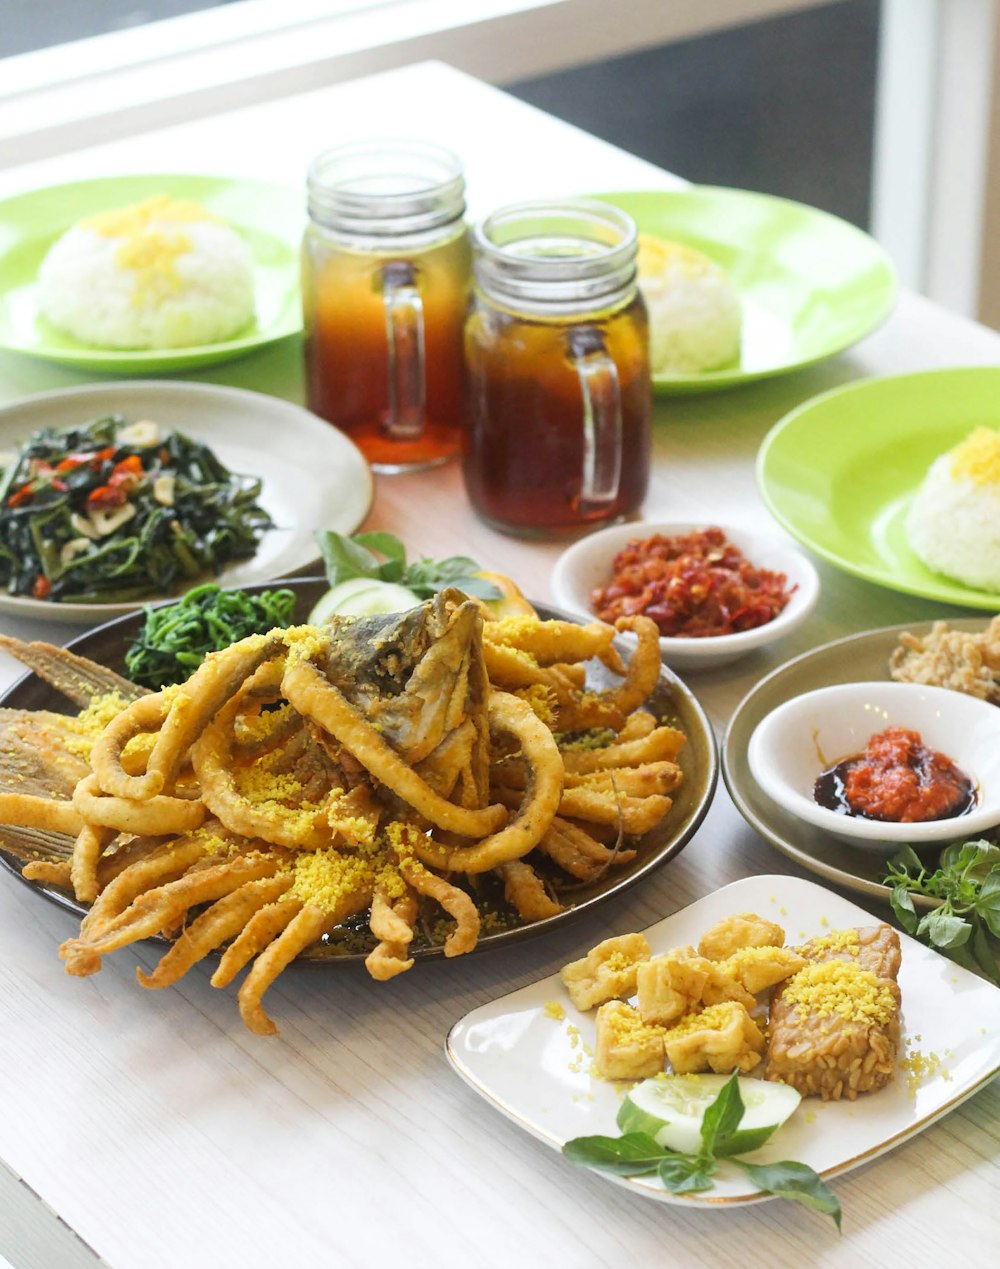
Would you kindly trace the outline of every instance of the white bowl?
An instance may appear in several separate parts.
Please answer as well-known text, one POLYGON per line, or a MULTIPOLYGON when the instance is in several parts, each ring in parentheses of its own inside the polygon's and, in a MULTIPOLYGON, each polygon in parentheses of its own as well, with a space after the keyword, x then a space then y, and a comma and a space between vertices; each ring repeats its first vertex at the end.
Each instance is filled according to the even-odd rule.
POLYGON ((1000 823, 1000 707, 945 688, 888 682, 864 682, 827 687, 800 695, 775 709, 756 726, 747 749, 750 771, 766 794, 790 813, 857 846, 889 853, 902 844, 945 842, 973 836, 1000 823), (918 731, 925 746, 949 757, 975 784, 977 804, 967 815, 912 824, 878 821, 841 814, 820 805, 813 798, 814 782, 823 771, 864 750, 871 737, 891 724, 918 731))
POLYGON ((635 522, 612 526, 584 537, 562 553, 553 570, 551 584, 554 600, 558 606, 593 620, 592 592, 612 579, 612 558, 631 541, 657 534, 670 536, 689 533, 712 525, 719 527, 755 567, 784 573, 794 592, 784 609, 771 621, 754 629, 726 635, 702 637, 660 637, 663 660, 672 668, 698 669, 719 667, 792 632, 808 618, 819 596, 819 577, 808 558, 793 546, 773 536, 746 531, 711 520, 696 523, 669 523, 635 522))

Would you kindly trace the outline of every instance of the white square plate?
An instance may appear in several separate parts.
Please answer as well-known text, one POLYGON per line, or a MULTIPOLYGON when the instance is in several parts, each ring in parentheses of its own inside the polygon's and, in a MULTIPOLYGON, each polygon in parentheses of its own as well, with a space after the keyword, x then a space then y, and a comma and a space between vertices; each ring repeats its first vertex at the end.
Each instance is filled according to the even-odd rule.
MULTIPOLYGON (((1000 1070, 1000 990, 903 934, 900 979, 904 1035, 900 1055, 935 1055, 940 1063, 912 1089, 907 1072, 901 1069, 890 1087, 852 1102, 824 1103, 807 1099, 771 1142, 751 1157, 756 1162, 800 1160, 828 1179, 868 1161, 919 1132, 973 1094, 1000 1070)), ((556 1150, 574 1136, 617 1134, 616 1116, 625 1087, 590 1075, 595 1013, 578 1013, 557 974, 470 1012, 454 1026, 445 1045, 450 1062, 468 1084, 516 1123, 556 1150), (556 1000, 566 1015, 557 1020, 545 1006, 556 1000)), ((876 924, 871 914, 813 882, 776 874, 738 880, 645 930, 653 954, 698 941, 703 932, 726 915, 751 911, 781 924, 791 944, 841 928, 876 924)), ((710 1205, 756 1202, 771 1197, 751 1188, 743 1171, 723 1162, 711 1192, 679 1196, 664 1190, 655 1177, 607 1179, 665 1202, 710 1205)))

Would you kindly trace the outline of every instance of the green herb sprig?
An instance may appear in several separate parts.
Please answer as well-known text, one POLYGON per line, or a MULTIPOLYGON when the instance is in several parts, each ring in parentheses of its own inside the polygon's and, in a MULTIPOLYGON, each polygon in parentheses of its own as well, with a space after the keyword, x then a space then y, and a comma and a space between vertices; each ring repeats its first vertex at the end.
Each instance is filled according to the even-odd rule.
POLYGON ((216 584, 206 584, 191 590, 178 602, 144 609, 144 620, 136 639, 126 652, 126 667, 132 681, 155 689, 185 680, 202 662, 208 653, 222 649, 248 636, 292 624, 296 596, 289 589, 269 590, 253 595, 240 590, 223 590, 216 584))
POLYGON ((912 848, 906 846, 889 862, 882 884, 892 887, 891 904, 896 917, 906 931, 964 967, 980 974, 1000 985, 1000 974, 990 937, 1000 939, 1000 846, 982 839, 949 845, 941 853, 936 869, 927 868, 912 848), (940 906, 922 915, 918 914, 912 899, 914 893, 942 900, 940 906))
POLYGON ((457 556, 438 561, 425 557, 407 564, 405 545, 389 532, 360 533, 351 537, 329 531, 317 531, 314 535, 323 557, 330 587, 348 580, 367 577, 408 587, 421 598, 428 598, 445 587, 454 586, 469 595, 488 600, 500 598, 500 592, 489 580, 475 576, 480 566, 469 557, 457 556))
POLYGON ((761 1191, 804 1204, 811 1209, 830 1216, 841 1229, 841 1208, 838 1200, 819 1175, 807 1165, 790 1160, 771 1164, 752 1164, 736 1156, 759 1148, 772 1130, 740 1130, 745 1110, 736 1074, 725 1085, 703 1116, 701 1128, 701 1147, 697 1155, 684 1154, 661 1147, 650 1134, 629 1131, 617 1137, 603 1136, 578 1137, 565 1143, 561 1152, 572 1163, 621 1176, 656 1175, 667 1190, 679 1194, 703 1192, 713 1187, 719 1158, 727 1158, 743 1170, 761 1191))

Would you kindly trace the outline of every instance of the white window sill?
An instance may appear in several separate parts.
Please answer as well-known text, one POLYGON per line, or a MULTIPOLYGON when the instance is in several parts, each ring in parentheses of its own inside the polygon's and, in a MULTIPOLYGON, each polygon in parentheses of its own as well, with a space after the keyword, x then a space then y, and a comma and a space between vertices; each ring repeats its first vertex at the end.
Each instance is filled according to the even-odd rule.
POLYGON ((110 140, 428 59, 441 60, 497 85, 819 5, 827 0, 574 0, 290 0, 248 1, 0 61, 0 169, 110 140))

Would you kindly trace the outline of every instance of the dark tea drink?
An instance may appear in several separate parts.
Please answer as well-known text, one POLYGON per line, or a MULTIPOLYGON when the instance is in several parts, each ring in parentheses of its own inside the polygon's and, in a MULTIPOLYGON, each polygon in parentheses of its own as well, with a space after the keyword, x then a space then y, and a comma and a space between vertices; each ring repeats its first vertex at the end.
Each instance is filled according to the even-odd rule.
POLYGON ((465 356, 469 385, 469 435, 463 461, 466 490, 477 513, 495 527, 523 536, 562 535, 625 516, 640 507, 649 481, 651 392, 646 311, 635 285, 636 235, 631 220, 616 209, 581 200, 573 203, 526 204, 496 212, 476 232, 475 295, 465 330, 465 356))
POLYGON ((309 173, 310 224, 304 240, 302 277, 307 391, 309 408, 350 435, 376 468, 393 471, 445 462, 460 450, 464 428, 462 334, 471 283, 471 248, 464 220, 464 184, 458 160, 446 150, 414 143, 342 146, 317 158, 309 173))

